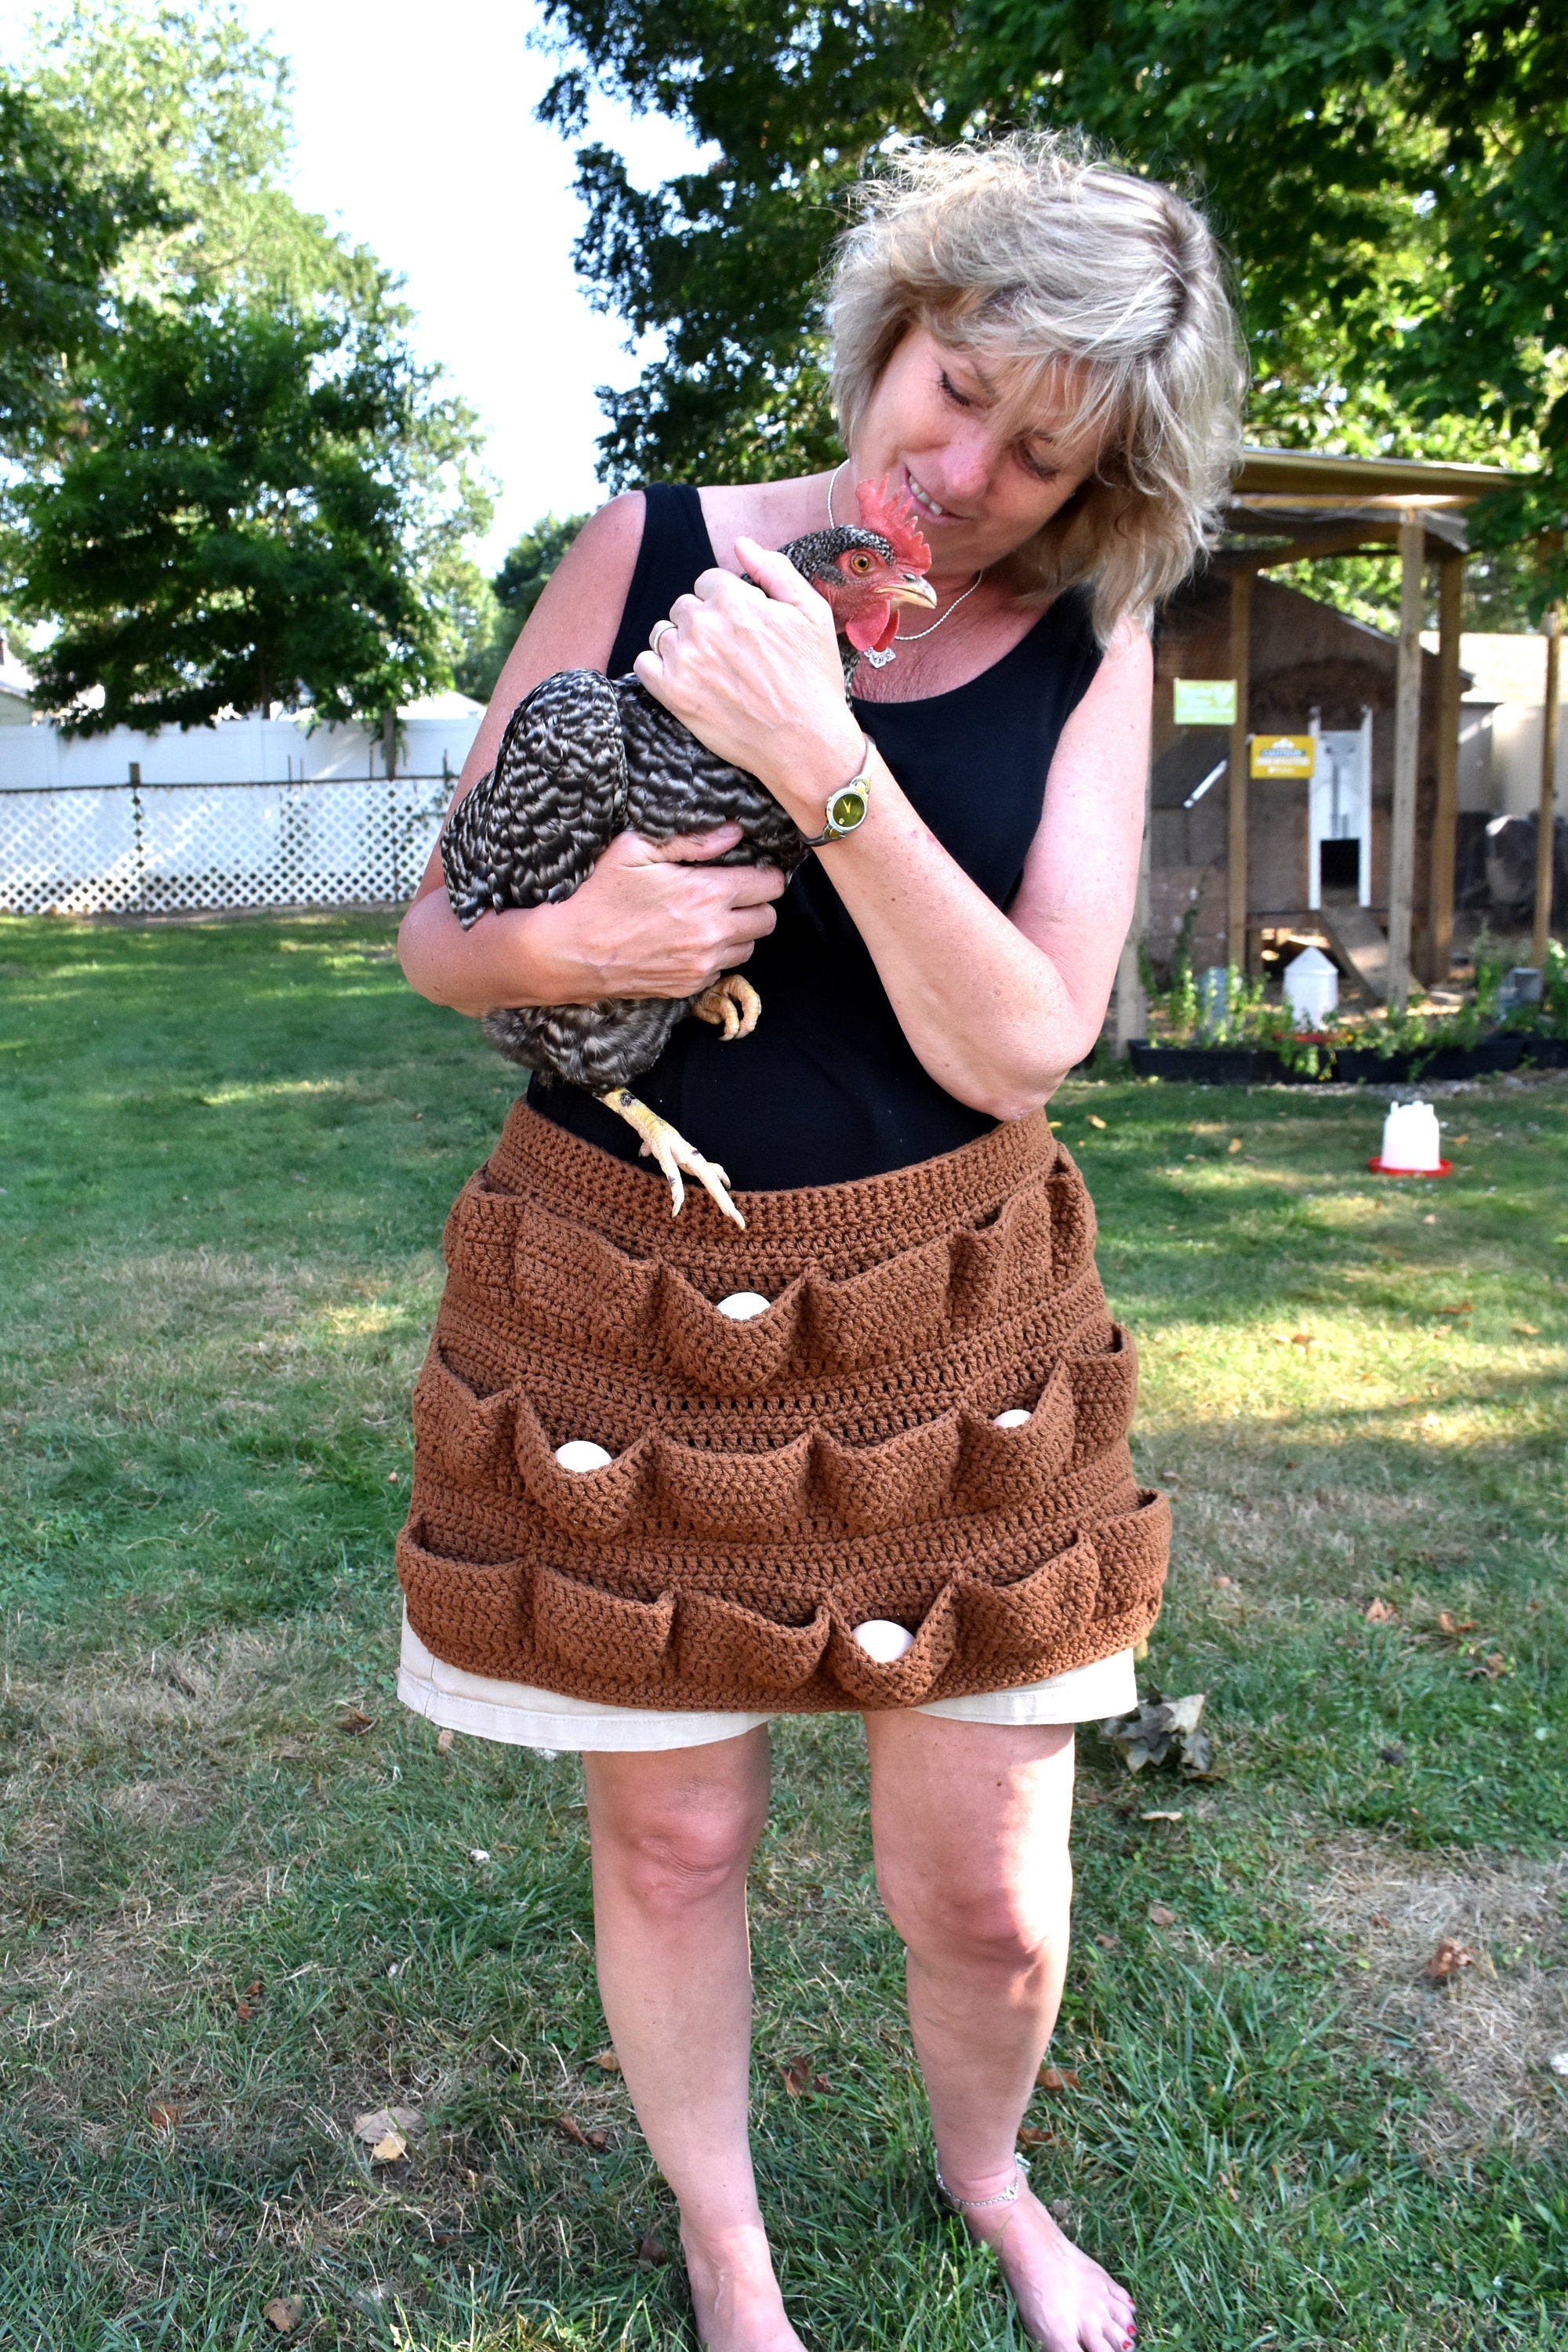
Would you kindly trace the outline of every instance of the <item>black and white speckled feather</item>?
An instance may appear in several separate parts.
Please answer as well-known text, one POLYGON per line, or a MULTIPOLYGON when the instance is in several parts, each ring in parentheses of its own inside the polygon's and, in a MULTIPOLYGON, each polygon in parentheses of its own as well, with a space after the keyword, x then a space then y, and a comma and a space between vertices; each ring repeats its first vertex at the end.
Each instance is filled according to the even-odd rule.
MULTIPOLYGON (((778 866, 788 877, 807 856, 807 840, 757 779, 712 754, 631 675, 611 681, 596 671, 573 670, 548 677, 524 699, 510 720, 494 766, 452 810, 440 842, 448 897, 465 929, 485 913, 561 901, 585 881, 604 846, 628 828, 658 844, 731 821, 742 825, 742 840, 715 863, 778 866)), ((652 1066, 697 997, 609 1000, 578 1005, 499 1009, 483 1019, 486 1038, 506 1057, 550 1078, 578 1084, 597 1095, 630 1082, 652 1066)), ((812 535, 784 551, 806 577, 847 545, 864 544, 887 553, 887 541, 849 526, 812 535)), ((842 637, 847 693, 858 656, 842 637)))

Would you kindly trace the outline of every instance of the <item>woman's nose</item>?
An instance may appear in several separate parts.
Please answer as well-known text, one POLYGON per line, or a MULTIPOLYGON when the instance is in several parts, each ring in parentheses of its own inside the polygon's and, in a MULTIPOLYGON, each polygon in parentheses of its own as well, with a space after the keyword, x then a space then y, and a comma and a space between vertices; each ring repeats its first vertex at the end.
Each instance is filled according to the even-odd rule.
POLYGON ((997 447, 994 436, 981 426, 963 432, 950 439, 943 452, 943 476, 948 495, 956 501, 963 501, 983 494, 987 488, 996 462, 997 447))

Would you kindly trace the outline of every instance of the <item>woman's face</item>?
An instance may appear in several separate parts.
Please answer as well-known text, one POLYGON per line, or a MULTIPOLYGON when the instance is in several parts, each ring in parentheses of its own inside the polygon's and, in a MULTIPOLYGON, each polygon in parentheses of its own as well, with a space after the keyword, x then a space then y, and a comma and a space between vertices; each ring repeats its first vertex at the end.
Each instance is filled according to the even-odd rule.
POLYGON ((1060 397, 1045 389, 1031 410, 1020 415, 1007 367, 971 351, 943 347, 922 327, 910 329, 887 364, 859 425, 852 456, 856 478, 906 479, 932 551, 932 577, 988 567, 1021 547, 1061 508, 1093 470, 1097 451, 1093 441, 1074 436, 1060 397))

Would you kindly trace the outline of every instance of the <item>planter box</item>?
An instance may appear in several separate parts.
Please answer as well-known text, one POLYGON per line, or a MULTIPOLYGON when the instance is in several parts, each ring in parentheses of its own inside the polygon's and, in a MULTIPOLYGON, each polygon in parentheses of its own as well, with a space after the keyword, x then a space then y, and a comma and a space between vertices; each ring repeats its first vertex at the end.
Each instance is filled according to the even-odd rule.
POLYGON ((1284 1074, 1276 1055, 1247 1046, 1188 1047, 1153 1046, 1145 1040, 1131 1040, 1129 1051, 1134 1071, 1141 1076, 1157 1076, 1168 1082, 1234 1086, 1269 1082, 1284 1074))
POLYGON ((1537 1068, 1568 1068, 1568 1038, 1540 1036, 1527 1036, 1522 1040, 1526 1063, 1537 1068))
POLYGON ((1482 1077, 1511 1071, 1520 1066, 1526 1041, 1516 1035, 1483 1040, 1472 1048, 1445 1046, 1382 1056, 1368 1049, 1344 1049, 1337 1056, 1336 1076, 1342 1082, 1391 1085, 1418 1085, 1425 1080, 1453 1080, 1482 1077))

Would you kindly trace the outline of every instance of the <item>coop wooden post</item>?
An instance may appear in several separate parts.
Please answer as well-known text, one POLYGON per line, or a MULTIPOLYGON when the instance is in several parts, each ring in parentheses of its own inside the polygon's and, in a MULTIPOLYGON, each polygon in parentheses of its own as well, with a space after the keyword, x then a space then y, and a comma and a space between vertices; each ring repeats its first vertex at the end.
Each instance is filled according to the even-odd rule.
POLYGON ((1247 967, 1247 741, 1250 612, 1254 573, 1244 567, 1231 574, 1230 657, 1236 686, 1236 715, 1231 730, 1228 772, 1227 881, 1226 961, 1245 972, 1247 967))
POLYGON ((1388 1004, 1391 1012, 1405 1009, 1410 984, 1417 763, 1419 731, 1425 549, 1423 519, 1418 511, 1405 510, 1400 521, 1401 587, 1400 621, 1396 678, 1393 797, 1389 863, 1388 1004))
POLYGON ((1538 970, 1544 967, 1550 937, 1554 861, 1555 796, 1560 697, 1561 608, 1552 605, 1546 617, 1545 674, 1542 748, 1540 793, 1532 962, 1538 970))
POLYGON ((1456 551, 1439 558, 1439 696, 1436 807, 1432 844, 1429 896, 1430 919, 1428 982, 1438 986, 1447 982, 1451 961, 1457 838, 1458 782, 1460 715, 1460 618, 1465 555, 1456 551))
POLYGON ((1148 930, 1150 900, 1152 751, 1145 782, 1144 819, 1134 911, 1119 962, 1115 1003, 1115 1052, 1117 1058, 1126 1058, 1131 1041, 1148 1036, 1148 1006, 1142 971, 1141 954, 1148 930))

